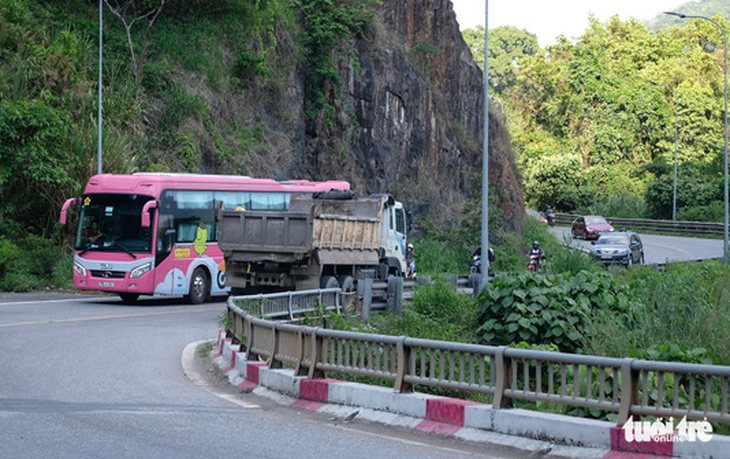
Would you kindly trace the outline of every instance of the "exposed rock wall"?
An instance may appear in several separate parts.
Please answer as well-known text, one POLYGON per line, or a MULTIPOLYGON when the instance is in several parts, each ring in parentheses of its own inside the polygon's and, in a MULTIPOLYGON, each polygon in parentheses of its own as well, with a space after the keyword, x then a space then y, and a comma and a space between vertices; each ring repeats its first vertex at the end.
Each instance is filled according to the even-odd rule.
MULTIPOLYGON (((371 38, 356 43, 356 66, 352 61, 343 63, 339 68, 347 94, 346 103, 339 112, 354 113, 357 128, 347 130, 345 139, 356 165, 349 178, 359 191, 368 193, 391 190, 418 211, 430 213, 437 222, 453 222, 468 196, 476 174, 481 173, 483 110, 483 90, 482 75, 460 33, 450 0, 385 0, 371 38)), ((500 119, 492 114, 490 125, 490 183, 497 188, 505 227, 520 231, 524 212, 522 192, 511 157, 509 138, 500 119)), ((317 151, 325 151, 326 147, 320 144, 317 151)))
MULTIPOLYGON (((440 228, 457 223, 464 204, 480 186, 479 175, 482 169, 483 88, 482 75, 461 35, 450 0, 383 0, 377 18, 366 38, 347 45, 335 53, 342 87, 327 90, 328 102, 335 110, 332 116, 322 113, 314 120, 305 117, 305 70, 306 62, 290 64, 293 45, 285 33, 279 37, 276 66, 292 68, 288 81, 263 85, 250 84, 240 98, 222 101, 197 90, 214 109, 215 122, 222 124, 233 123, 248 127, 263 124, 267 129, 265 144, 240 160, 246 174, 279 178, 342 179, 350 181, 359 195, 391 191, 419 216, 427 213, 440 228)), ((522 192, 511 156, 509 137, 498 116, 492 114, 490 126, 490 181, 496 193, 506 229, 521 230, 524 215, 522 192)), ((203 123, 189 127, 204 139, 201 149, 208 159, 203 168, 208 172, 231 172, 231 164, 216 163, 215 138, 207 133, 203 123)))

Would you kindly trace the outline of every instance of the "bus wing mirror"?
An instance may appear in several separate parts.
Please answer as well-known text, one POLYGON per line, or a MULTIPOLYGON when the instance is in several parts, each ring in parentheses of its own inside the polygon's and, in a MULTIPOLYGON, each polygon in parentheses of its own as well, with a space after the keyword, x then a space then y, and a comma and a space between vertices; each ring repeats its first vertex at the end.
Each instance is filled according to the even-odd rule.
POLYGON ((143 206, 141 220, 141 226, 145 228, 149 228, 151 224, 150 217, 150 209, 157 208, 158 204, 156 200, 150 200, 143 206))
POLYGON ((70 198, 65 201, 62 208, 60 215, 60 224, 65 225, 67 221, 67 212, 69 207, 73 205, 81 205, 81 198, 70 198))

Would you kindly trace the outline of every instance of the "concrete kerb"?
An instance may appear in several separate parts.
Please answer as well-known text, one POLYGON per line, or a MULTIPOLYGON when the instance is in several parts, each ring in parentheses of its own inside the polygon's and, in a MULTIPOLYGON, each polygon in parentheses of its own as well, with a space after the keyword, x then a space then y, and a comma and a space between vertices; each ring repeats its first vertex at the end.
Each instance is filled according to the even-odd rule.
MULTIPOLYGON (((646 455, 638 455, 634 452, 620 453, 616 440, 616 425, 608 422, 519 409, 495 409, 490 405, 420 393, 400 394, 389 388, 329 379, 313 379, 297 376, 289 369, 270 369, 264 362, 246 362, 244 353, 221 332, 216 343, 217 353, 211 356, 215 365, 226 373, 230 383, 243 388, 270 391, 280 394, 287 400, 293 400, 292 406, 325 412, 351 412, 354 408, 375 422, 396 423, 425 431, 449 435, 474 441, 484 441, 537 451, 547 448, 555 452, 560 449, 565 456, 576 454, 571 448, 579 448, 578 457, 615 458, 642 457, 655 458, 666 450, 654 451, 642 449, 646 455)), ((679 442, 673 444, 672 458, 724 457, 730 449, 730 437, 715 435, 709 443, 679 442)))

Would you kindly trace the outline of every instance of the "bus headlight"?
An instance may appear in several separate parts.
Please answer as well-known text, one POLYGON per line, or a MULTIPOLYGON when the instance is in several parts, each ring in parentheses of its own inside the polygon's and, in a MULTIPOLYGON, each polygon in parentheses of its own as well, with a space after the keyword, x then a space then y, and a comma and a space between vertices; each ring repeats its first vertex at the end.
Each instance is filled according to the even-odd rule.
POLYGON ((133 269, 130 274, 130 278, 137 278, 141 276, 147 272, 151 270, 151 263, 144 263, 146 264, 140 266, 133 269))
POLYGON ((74 264, 74 271, 80 276, 86 276, 86 269, 79 263, 75 261, 74 264))

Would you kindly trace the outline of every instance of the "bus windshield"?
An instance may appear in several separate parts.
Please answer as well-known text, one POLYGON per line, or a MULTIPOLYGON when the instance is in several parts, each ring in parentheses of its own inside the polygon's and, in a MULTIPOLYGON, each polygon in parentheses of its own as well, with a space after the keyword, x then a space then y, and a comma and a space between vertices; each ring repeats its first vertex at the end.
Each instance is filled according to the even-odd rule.
POLYGON ((151 253, 152 244, 150 228, 142 228, 141 223, 141 216, 143 205, 154 198, 151 196, 136 194, 88 194, 83 197, 83 203, 77 237, 76 250, 85 250, 138 253, 151 253))

